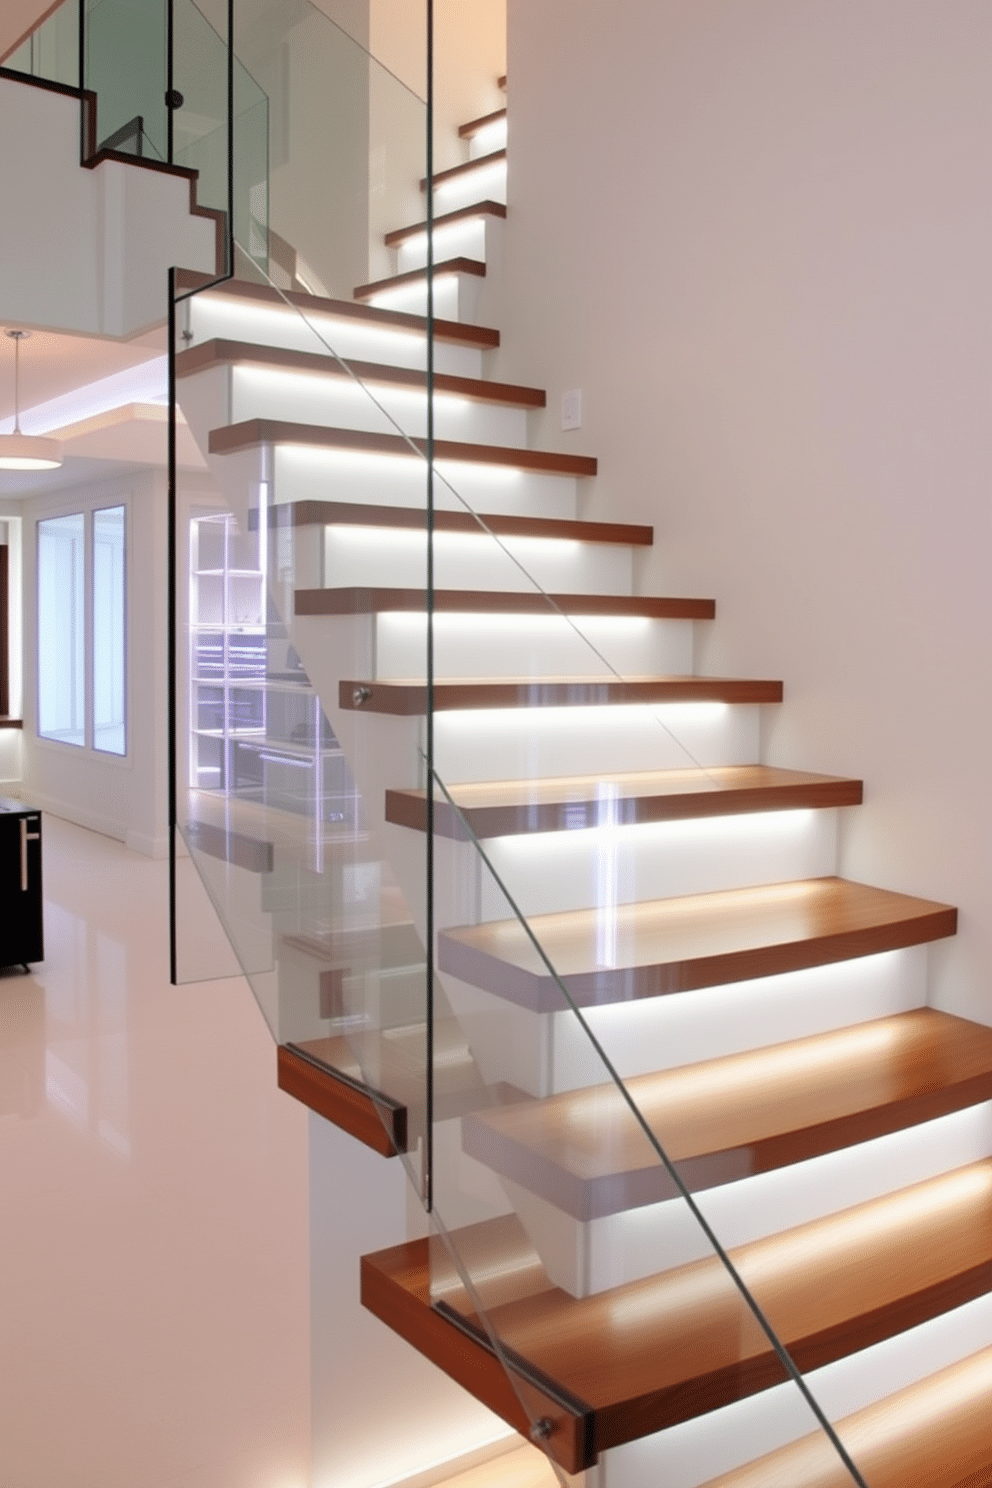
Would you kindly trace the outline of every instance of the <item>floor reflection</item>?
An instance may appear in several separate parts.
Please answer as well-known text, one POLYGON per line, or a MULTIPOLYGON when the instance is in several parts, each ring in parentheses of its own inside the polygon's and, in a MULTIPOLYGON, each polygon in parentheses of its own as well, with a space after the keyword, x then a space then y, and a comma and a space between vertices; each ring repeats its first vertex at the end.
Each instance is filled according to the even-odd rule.
POLYGON ((28 1488, 303 1488, 308 1479, 309 1403, 306 1112, 276 1089, 272 1040, 242 978, 172 988, 167 981, 167 866, 45 815, 46 961, 30 970, 0 973, 0 1335, 4 1385, 0 1393, 0 1485, 28 1488))
POLYGON ((45 1100, 46 1079, 45 1060, 45 1000, 43 991, 33 976, 27 976, 18 968, 0 973, 0 1118, 11 1116, 30 1119, 38 1115, 45 1100))

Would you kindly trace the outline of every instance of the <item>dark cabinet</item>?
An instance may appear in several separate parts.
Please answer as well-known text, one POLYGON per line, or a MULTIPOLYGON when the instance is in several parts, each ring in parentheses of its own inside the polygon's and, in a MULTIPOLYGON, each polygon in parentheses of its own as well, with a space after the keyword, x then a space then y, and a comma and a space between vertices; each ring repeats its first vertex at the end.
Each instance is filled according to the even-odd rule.
POLYGON ((0 798, 0 966, 22 965, 43 960, 42 841, 40 811, 19 800, 0 798))

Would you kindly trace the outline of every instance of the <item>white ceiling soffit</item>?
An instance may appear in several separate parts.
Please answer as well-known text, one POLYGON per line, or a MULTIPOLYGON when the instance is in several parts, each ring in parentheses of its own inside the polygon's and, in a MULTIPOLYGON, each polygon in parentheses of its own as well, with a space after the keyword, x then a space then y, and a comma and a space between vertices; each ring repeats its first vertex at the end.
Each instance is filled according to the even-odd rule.
MULTIPOLYGON (((119 388, 102 390, 104 407, 113 402, 148 401, 167 392, 165 374, 166 328, 128 342, 31 330, 27 325, 31 337, 21 344, 20 367, 20 402, 24 432, 46 433, 56 425, 96 412, 101 390, 95 386, 110 378, 120 378, 119 388), (88 388, 89 407, 72 403, 70 396, 88 388), (67 400, 64 407, 48 408, 58 400, 67 400), (128 373, 134 377, 132 390, 127 389, 128 373), (157 375, 158 391, 153 383, 157 375)), ((14 410, 14 341, 0 333, 0 432, 9 429, 14 410)), ((19 328, 12 323, 0 325, 0 331, 19 328)))

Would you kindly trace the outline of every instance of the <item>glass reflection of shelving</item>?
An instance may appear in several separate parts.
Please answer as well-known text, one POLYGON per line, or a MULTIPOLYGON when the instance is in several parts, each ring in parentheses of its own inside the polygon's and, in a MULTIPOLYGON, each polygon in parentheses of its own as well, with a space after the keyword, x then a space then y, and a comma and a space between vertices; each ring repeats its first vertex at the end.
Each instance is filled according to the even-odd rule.
POLYGON ((256 535, 243 536, 232 516, 211 515, 193 519, 190 533, 191 683, 191 782, 195 786, 322 821, 346 831, 357 831, 357 796, 339 745, 281 623, 266 617, 265 575, 260 566, 256 535))

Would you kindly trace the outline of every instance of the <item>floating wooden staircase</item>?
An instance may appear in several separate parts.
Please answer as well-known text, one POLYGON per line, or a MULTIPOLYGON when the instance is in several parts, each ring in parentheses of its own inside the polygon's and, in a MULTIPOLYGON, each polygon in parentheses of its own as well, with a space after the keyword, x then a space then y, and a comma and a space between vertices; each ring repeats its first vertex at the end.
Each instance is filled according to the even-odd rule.
MULTIPOLYGON (((926 946, 956 932, 953 907, 837 877, 832 813, 861 804, 861 781, 759 764, 757 709, 782 701, 779 681, 697 675, 690 628, 715 616, 711 600, 637 594, 631 556, 654 540, 649 527, 581 519, 579 489, 598 472, 592 457, 531 449, 525 421, 544 393, 485 379, 483 356, 499 344, 498 331, 442 319, 438 324, 438 461, 460 467, 438 494, 436 737, 437 964, 450 1008, 437 1023, 436 1118, 485 1213, 459 1217, 446 1241, 417 1239, 362 1260, 362 1301, 381 1319, 523 1432, 538 1422, 545 1450, 570 1473, 594 1466, 608 1450, 650 1436, 638 1461, 604 1459, 603 1488, 650 1488, 666 1482, 668 1432, 705 1414, 727 1469, 709 1488, 838 1488, 852 1479, 824 1433, 805 1439, 812 1416, 792 1416, 773 1442, 739 1430, 739 1409, 788 1378, 768 1335, 681 1196, 692 1192, 753 1299, 800 1371, 843 1368, 850 1408, 836 1426, 871 1488, 992 1485, 992 1315, 931 1356, 926 1327, 992 1295, 992 1030, 927 1006, 926 946), (637 619, 667 665, 645 668, 633 643, 588 652, 585 671, 556 664, 554 651, 591 620, 637 619), (455 433, 449 393, 490 424, 477 439, 455 433), (872 1349, 905 1348, 904 1382, 892 1388, 872 1349), (496 617, 539 624, 514 655, 496 617), (576 1007, 610 1054, 622 1091, 576 1020, 576 1007), (517 472, 514 486, 472 488, 475 472, 517 472), (458 647, 460 622, 472 623, 474 672, 458 647), (507 580, 519 548, 539 578, 507 580), (686 879, 678 890, 649 891, 662 872, 686 879), (496 874, 528 919, 524 926, 496 888, 496 874), (609 867, 609 893, 596 880, 596 862, 609 867)), ((284 588, 284 622, 356 771, 372 825, 395 845, 400 888, 415 906, 428 803, 415 752, 429 696, 425 676, 403 671, 385 625, 425 615, 420 487, 423 407, 401 436, 357 402, 351 418, 337 395, 356 386, 425 394, 425 320, 371 301, 424 280, 423 221, 390 232, 397 275, 359 288, 352 303, 233 284, 189 305, 194 343, 177 357, 186 414, 243 524, 292 541, 297 566, 284 588), (386 457, 365 480, 335 459, 386 457), (263 519, 251 493, 263 479, 272 489, 263 519), (286 304, 307 312, 305 335, 286 304), (198 404, 225 414, 206 424, 198 404)), ((407 1150, 422 1089, 422 1023, 347 1039, 327 1024, 278 1050, 282 1087, 384 1154, 407 1150)), ((462 127, 473 156, 438 176, 438 232, 488 234, 506 218, 502 109, 462 127)), ((295 944, 340 978, 356 957, 333 932, 295 944)), ((438 268, 478 280, 486 266, 456 253, 438 268)), ((446 1179, 434 1180, 443 1223, 446 1179)))

